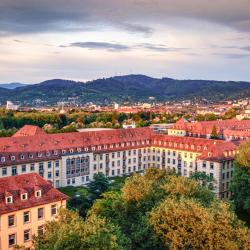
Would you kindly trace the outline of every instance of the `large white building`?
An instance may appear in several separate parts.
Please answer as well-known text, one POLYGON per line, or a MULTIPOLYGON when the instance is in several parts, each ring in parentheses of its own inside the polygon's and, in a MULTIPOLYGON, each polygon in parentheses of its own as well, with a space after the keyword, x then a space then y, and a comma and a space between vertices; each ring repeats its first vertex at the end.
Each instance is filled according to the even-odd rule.
POLYGON ((57 134, 46 134, 40 127, 26 125, 10 138, 0 138, 0 178, 3 177, 33 172, 37 173, 53 183, 55 187, 85 185, 92 179, 94 174, 100 172, 109 177, 129 174, 133 172, 138 172, 150 167, 169 169, 173 169, 180 174, 187 177, 196 171, 204 172, 214 178, 214 190, 217 196, 221 198, 227 198, 229 195, 229 182, 233 172, 233 160, 236 153, 237 147, 235 143, 228 141, 176 136, 155 133, 149 128, 123 129, 104 131, 80 132, 57 134))

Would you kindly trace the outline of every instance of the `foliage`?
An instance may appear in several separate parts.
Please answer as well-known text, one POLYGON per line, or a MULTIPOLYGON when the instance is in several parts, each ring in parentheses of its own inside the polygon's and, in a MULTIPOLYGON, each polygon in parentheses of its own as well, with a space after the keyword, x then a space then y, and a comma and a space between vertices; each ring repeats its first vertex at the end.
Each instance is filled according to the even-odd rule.
POLYGON ((150 217, 150 221, 157 235, 159 235, 163 241, 166 247, 173 249, 247 249, 250 245, 250 233, 235 216, 230 210, 229 206, 225 203, 215 202, 208 208, 203 206, 195 200, 184 198, 177 199, 173 197, 174 198, 168 198, 158 207, 151 212, 150 217))
POLYGON ((239 147, 239 151, 236 158, 236 162, 243 168, 247 168, 250 172, 250 143, 249 141, 243 144, 239 147))
MULTIPOLYGON (((248 229, 238 220, 228 204, 219 201, 207 187, 201 185, 194 179, 178 176, 174 172, 154 168, 147 169, 143 175, 137 174, 127 178, 115 178, 109 182, 100 174, 96 176, 94 182, 83 190, 74 190, 91 201, 85 209, 84 219, 74 212, 60 212, 59 221, 47 223, 45 237, 36 237, 35 242, 38 250, 53 249, 127 249, 135 250, 140 249, 156 250, 171 249, 248 249, 250 245, 248 229), (95 197, 94 201, 89 197, 95 197)), ((68 193, 74 193, 73 188, 68 193)))
POLYGON ((232 193, 232 197, 231 197, 237 210, 244 210, 248 212, 250 217, 250 171, 248 168, 242 167, 238 164, 235 164, 234 168, 234 172, 230 186, 230 189, 232 193))
POLYGON ((190 177, 190 178, 195 180, 199 182, 202 186, 206 186, 208 189, 213 190, 213 186, 214 178, 207 174, 203 172, 197 172, 193 173, 190 177))
POLYGON ((192 198, 207 206, 211 204, 214 201, 215 197, 213 193, 205 187, 201 186, 196 180, 187 178, 183 176, 169 176, 167 182, 161 187, 172 197, 181 197, 192 198))
POLYGON ((218 135, 216 126, 214 125, 212 129, 210 138, 213 139, 218 139, 218 135))
POLYGON ((65 210, 61 210, 58 217, 56 221, 47 222, 45 226, 45 234, 34 237, 34 246, 36 250, 45 250, 49 249, 60 250, 64 249, 67 250, 73 250, 77 249, 81 250, 88 249, 125 249, 126 245, 128 244, 128 240, 126 238, 121 232, 118 227, 109 222, 103 218, 93 215, 88 217, 84 220, 76 213, 72 211, 65 210))

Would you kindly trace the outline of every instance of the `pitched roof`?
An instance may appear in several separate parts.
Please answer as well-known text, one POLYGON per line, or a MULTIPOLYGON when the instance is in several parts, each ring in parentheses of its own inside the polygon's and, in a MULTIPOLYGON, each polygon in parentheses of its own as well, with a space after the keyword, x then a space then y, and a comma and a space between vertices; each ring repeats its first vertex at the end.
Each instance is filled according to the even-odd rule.
POLYGON ((12 137, 16 137, 31 136, 45 135, 46 133, 45 134, 44 130, 37 126, 30 125, 26 125, 24 126, 13 135, 12 137))
POLYGON ((59 201, 68 199, 68 196, 62 193, 52 186, 52 184, 42 178, 42 177, 35 173, 25 174, 15 176, 7 177, 0 178, 0 215, 13 212, 19 210, 23 209, 27 209, 31 207, 38 206, 59 201), (13 198, 13 203, 9 204, 6 204, 5 198, 11 194, 13 198), (41 197, 35 197, 35 189, 40 188, 42 195, 41 197), (28 200, 21 200, 21 193, 24 193, 26 191, 28 195, 28 200))

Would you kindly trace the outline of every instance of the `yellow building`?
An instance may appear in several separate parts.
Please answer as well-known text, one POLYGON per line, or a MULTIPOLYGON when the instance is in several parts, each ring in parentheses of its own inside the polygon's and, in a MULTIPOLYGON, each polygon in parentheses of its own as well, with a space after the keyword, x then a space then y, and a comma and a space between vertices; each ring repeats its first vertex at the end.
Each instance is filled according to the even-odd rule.
POLYGON ((53 187, 51 183, 45 180, 35 172, 31 174, 25 174, 17 176, 6 177, 0 179, 0 250, 6 250, 11 249, 16 245, 21 245, 27 247, 32 247, 32 236, 43 232, 45 222, 56 218, 57 212, 60 207, 66 207, 66 201, 68 197, 53 187))

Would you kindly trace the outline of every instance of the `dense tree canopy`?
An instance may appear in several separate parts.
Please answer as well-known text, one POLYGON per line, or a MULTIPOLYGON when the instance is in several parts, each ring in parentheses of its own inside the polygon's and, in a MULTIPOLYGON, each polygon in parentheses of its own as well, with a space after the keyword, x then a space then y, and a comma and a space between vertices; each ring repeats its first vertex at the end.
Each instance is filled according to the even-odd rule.
POLYGON ((99 174, 87 189, 95 199, 93 204, 89 209, 86 216, 80 217, 77 212, 60 211, 58 221, 46 222, 46 233, 34 239, 36 250, 53 249, 57 250, 90 249, 146 249, 150 250, 173 249, 215 249, 250 249, 250 232, 236 216, 229 205, 217 199, 211 191, 205 186, 200 185, 195 179, 177 176, 173 171, 155 169, 147 169, 143 175, 139 174, 126 178, 125 183, 121 182, 111 187, 112 182, 107 183, 105 177, 99 174))

